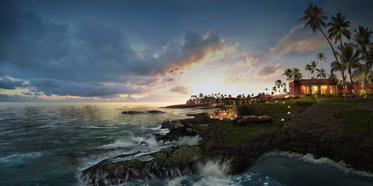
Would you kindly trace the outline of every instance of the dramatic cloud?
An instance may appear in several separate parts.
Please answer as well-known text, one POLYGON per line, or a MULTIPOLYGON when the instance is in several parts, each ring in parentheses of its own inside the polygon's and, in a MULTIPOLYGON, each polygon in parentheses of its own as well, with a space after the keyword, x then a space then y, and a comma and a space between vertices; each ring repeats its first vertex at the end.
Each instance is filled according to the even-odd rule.
POLYGON ((178 86, 169 90, 172 92, 179 93, 185 95, 189 95, 191 92, 191 90, 187 87, 182 86, 178 86))
POLYGON ((131 47, 127 38, 120 27, 105 25, 95 20, 83 19, 74 25, 58 24, 48 20, 44 20, 31 11, 23 11, 10 1, 2 1, 0 5, 0 15, 8 19, 0 19, 0 27, 4 28, 0 36, 0 49, 1 53, 0 64, 0 74, 11 77, 24 80, 13 82, 4 79, 0 81, 0 88, 7 89, 15 89, 16 86, 20 86, 26 81, 40 93, 49 96, 53 94, 88 97, 93 96, 104 97, 130 93, 134 94, 143 93, 156 87, 159 80, 158 75, 166 75, 170 69, 179 68, 188 68, 195 65, 201 65, 221 58, 235 50, 238 44, 234 45, 227 44, 213 31, 209 30, 202 36, 197 32, 188 29, 183 33, 183 44, 171 42, 164 46, 159 54, 147 53, 140 54, 131 47))
POLYGON ((232 85, 236 82, 242 78, 246 76, 246 72, 243 72, 239 74, 238 75, 223 82, 223 85, 229 84, 227 85, 232 85))
POLYGON ((324 48, 329 47, 328 43, 323 35, 320 33, 313 34, 313 33, 309 28, 303 29, 304 25, 302 24, 291 29, 290 32, 283 37, 276 46, 270 49, 271 54, 277 56, 275 57, 280 57, 286 54, 297 55, 301 55, 319 51, 319 50, 324 48))
POLYGON ((21 81, 13 80, 7 77, 0 77, 0 89, 13 89, 13 90, 17 88, 15 87, 19 87, 24 86, 25 82, 26 83, 25 81, 21 81))
POLYGON ((281 71, 281 69, 282 65, 280 64, 275 65, 277 66, 267 65, 262 67, 258 69, 258 70, 255 74, 256 77, 270 77, 276 75, 281 71))
POLYGON ((79 83, 70 81, 66 81, 49 79, 38 79, 30 81, 30 86, 36 87, 36 92, 43 92, 44 95, 51 96, 52 94, 60 96, 65 96, 69 95, 69 96, 92 97, 102 97, 104 98, 111 97, 118 94, 125 94, 144 93, 148 91, 142 88, 134 88, 121 84, 111 84, 105 85, 93 83, 79 83))

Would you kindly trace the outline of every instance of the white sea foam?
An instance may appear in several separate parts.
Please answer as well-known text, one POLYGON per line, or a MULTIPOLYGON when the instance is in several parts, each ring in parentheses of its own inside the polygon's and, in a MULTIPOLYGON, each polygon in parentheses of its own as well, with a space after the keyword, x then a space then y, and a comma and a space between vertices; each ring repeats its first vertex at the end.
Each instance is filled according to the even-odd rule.
POLYGON ((33 158, 37 158, 42 156, 42 153, 40 152, 31 152, 33 153, 18 154, 14 154, 0 158, 0 162, 6 163, 11 162, 16 162, 23 161, 25 159, 33 158))
POLYGON ((324 165, 331 166, 335 167, 340 170, 345 174, 353 174, 361 176, 369 177, 373 177, 373 173, 371 173, 363 171, 358 171, 353 169, 350 165, 346 164, 343 160, 338 162, 336 162, 328 158, 324 157, 323 157, 316 159, 313 154, 308 153, 304 155, 304 154, 280 151, 276 151, 274 152, 270 152, 263 155, 262 157, 275 156, 285 156, 294 159, 309 163, 316 165, 324 165))

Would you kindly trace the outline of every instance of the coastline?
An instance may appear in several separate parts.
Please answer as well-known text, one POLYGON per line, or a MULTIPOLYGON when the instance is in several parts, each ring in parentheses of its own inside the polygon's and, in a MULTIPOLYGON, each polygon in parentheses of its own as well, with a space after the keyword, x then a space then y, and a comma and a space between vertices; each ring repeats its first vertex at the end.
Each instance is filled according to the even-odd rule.
MULTIPOLYGON (((189 162, 187 166, 179 167, 178 163, 174 164, 170 164, 171 155, 159 162, 160 168, 164 165, 168 167, 175 172, 183 168, 183 174, 195 169, 194 164, 199 163, 203 164, 213 159, 220 159, 220 161, 231 160, 228 174, 232 175, 241 174, 253 165, 264 154, 269 152, 282 151, 304 154, 311 153, 317 158, 326 157, 336 162, 343 161, 347 164, 351 165, 355 170, 373 172, 373 160, 368 159, 373 156, 373 136, 364 132, 347 130, 346 125, 343 120, 343 115, 348 111, 353 111, 361 109, 373 110, 372 104, 359 105, 351 103, 348 105, 336 103, 324 103, 320 102, 309 105, 301 103, 301 107, 297 108, 292 106, 291 112, 294 113, 286 118, 286 122, 282 123, 275 121, 268 124, 256 124, 236 125, 230 120, 217 120, 211 119, 205 114, 197 115, 192 119, 184 119, 164 122, 161 128, 167 128, 171 131, 165 135, 161 135, 157 136, 158 140, 169 141, 176 140, 184 136, 200 136, 202 139, 196 147, 196 154, 183 160, 189 162), (316 114, 317 117, 312 117, 316 114)), ((261 115, 269 111, 264 109, 269 105, 253 105, 251 112, 256 115, 261 115)), ((146 173, 151 175, 160 170, 147 168, 154 163, 153 159, 147 163, 143 163, 141 166, 146 173)), ((152 155, 157 158, 166 152, 161 151, 152 155)), ((183 150, 175 150, 173 154, 183 154, 183 150)), ((116 176, 107 172, 111 179, 116 176)), ((186 148, 175 146, 176 149, 184 149, 186 148)), ((146 176, 143 178, 154 179, 153 177, 146 176)), ((268 106, 276 108, 275 104, 268 106)), ((163 176, 155 179, 164 179, 163 176)), ((127 174, 124 170, 123 174, 127 174)))

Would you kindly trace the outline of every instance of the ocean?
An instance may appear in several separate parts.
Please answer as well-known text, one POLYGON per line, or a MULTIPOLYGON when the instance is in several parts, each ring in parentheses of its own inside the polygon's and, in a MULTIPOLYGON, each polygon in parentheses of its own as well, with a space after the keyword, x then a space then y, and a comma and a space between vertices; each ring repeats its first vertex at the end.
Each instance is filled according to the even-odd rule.
MULTIPOLYGON (((0 106, 0 185, 29 186, 65 185, 69 186, 84 185, 80 177, 80 172, 104 159, 123 154, 129 154, 140 151, 144 154, 155 152, 171 145, 179 145, 183 144, 190 145, 197 144, 200 139, 198 136, 182 138, 178 141, 168 142, 156 142, 155 134, 166 134, 168 130, 159 128, 163 121, 170 120, 188 118, 185 114, 203 112, 203 111, 212 112, 213 110, 202 110, 190 108, 184 109, 157 108, 171 103, 93 103, 38 102, 14 103, 2 102, 0 106), (147 113, 135 115, 120 114, 124 110, 133 110, 146 111, 156 109, 166 113, 153 114, 147 113)), ((190 175, 168 180, 140 180, 134 183, 128 183, 124 185, 197 185, 201 186, 218 185, 248 185, 252 186, 261 185, 291 186, 308 185, 327 186, 331 185, 364 186, 373 186, 373 173, 354 171, 342 162, 335 162, 327 158, 315 159, 312 154, 303 155, 294 153, 282 152, 273 152, 267 154, 245 173, 241 175, 228 176, 224 173, 230 162, 220 165, 212 161, 205 165, 201 166, 201 173, 197 175, 190 175)), ((133 159, 140 158, 134 155, 133 159)))

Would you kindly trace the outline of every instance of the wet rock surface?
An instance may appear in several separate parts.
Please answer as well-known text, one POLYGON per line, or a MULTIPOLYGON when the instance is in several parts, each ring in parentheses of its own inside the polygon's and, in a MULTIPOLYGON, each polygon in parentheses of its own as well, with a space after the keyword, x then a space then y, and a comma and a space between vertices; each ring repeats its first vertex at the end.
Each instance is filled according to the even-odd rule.
POLYGON ((85 185, 97 185, 102 186, 122 184, 128 182, 133 182, 139 179, 170 179, 196 172, 196 164, 199 160, 200 154, 199 148, 195 146, 174 146, 162 150, 162 151, 150 154, 152 159, 148 161, 142 161, 137 159, 124 161, 112 162, 116 158, 104 160, 97 164, 83 171, 81 178, 85 185))

